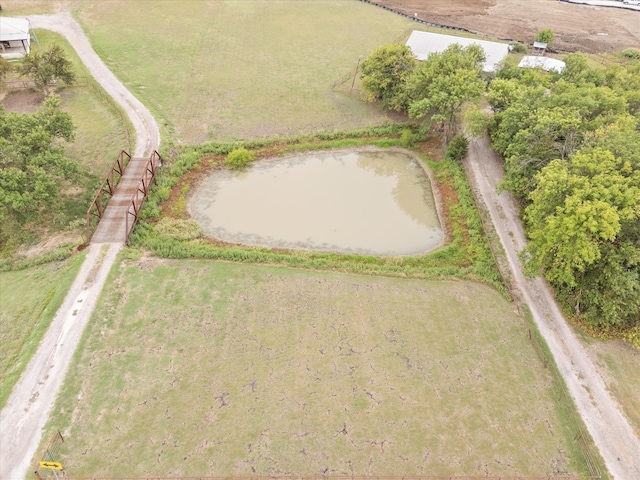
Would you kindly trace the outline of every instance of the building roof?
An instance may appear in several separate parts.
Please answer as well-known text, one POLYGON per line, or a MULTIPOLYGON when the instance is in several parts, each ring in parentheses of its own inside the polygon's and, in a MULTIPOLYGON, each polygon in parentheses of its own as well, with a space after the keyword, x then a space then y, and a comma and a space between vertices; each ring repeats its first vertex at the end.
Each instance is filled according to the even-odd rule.
POLYGON ((548 45, 548 43, 535 41, 533 44, 533 47, 539 49, 546 49, 548 45))
POLYGON ((525 56, 520 62, 518 66, 523 67, 534 68, 539 67, 546 71, 554 70, 558 72, 558 73, 562 73, 566 66, 565 62, 555 59, 547 57, 541 56, 525 56))
POLYGON ((30 27, 29 20, 25 18, 5 17, 0 17, 0 41, 11 41, 30 40, 30 27))
POLYGON ((414 30, 410 36, 406 43, 419 60, 425 60, 432 53, 438 53, 444 51, 452 44, 458 44, 463 47, 466 47, 473 44, 479 45, 485 52, 486 59, 483 65, 483 71, 488 72, 496 70, 498 63, 506 57, 509 51, 508 44, 455 36, 418 31, 414 30))

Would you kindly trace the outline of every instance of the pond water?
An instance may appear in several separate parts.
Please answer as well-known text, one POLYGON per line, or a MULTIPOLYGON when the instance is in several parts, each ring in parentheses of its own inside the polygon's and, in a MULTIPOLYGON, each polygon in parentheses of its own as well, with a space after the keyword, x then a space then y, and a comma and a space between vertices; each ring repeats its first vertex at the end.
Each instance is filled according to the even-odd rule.
POLYGON ((443 232, 439 221, 429 178, 417 160, 404 152, 375 149, 362 149, 306 153, 260 161, 244 172, 218 171, 205 178, 195 190, 189 201, 191 216, 202 225, 205 235, 227 242, 255 246, 376 255, 416 255, 435 249, 443 242, 443 232))

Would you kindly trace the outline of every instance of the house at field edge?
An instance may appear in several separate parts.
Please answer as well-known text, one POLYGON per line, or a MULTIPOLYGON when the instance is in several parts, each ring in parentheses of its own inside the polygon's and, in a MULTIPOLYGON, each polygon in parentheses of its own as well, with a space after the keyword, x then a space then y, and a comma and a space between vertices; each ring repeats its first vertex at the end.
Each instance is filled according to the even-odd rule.
POLYGON ((6 59, 17 59, 29 54, 31 38, 30 31, 30 24, 27 18, 0 17, 0 55, 6 59))
POLYGON ((491 72, 496 70, 498 63, 506 57, 509 51, 509 46, 508 44, 477 39, 432 33, 414 30, 407 41, 406 44, 420 61, 424 60, 432 53, 439 53, 444 51, 452 44, 458 44, 464 48, 473 44, 479 45, 483 49, 486 59, 483 65, 483 71, 487 72, 491 72))

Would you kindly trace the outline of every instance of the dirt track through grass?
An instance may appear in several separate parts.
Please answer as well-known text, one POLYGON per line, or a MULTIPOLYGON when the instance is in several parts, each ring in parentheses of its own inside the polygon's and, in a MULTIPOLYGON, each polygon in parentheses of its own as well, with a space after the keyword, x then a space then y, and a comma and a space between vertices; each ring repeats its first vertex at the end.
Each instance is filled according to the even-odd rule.
POLYGON ((58 308, 61 304, 84 259, 84 254, 65 261, 53 262, 44 265, 17 271, 0 272, 0 341, 2 345, 0 349, 0 408, 4 407, 14 385, 19 378, 48 328, 58 308))
POLYGON ((355 276, 211 262, 142 260, 130 262, 115 272, 84 338, 77 363, 72 366, 49 423, 49 430, 60 428, 67 439, 63 459, 68 475, 114 477, 279 474, 453 474, 536 475, 582 471, 572 440, 572 431, 559 417, 551 395, 551 381, 539 362, 511 305, 490 288, 471 282, 437 282, 355 276))

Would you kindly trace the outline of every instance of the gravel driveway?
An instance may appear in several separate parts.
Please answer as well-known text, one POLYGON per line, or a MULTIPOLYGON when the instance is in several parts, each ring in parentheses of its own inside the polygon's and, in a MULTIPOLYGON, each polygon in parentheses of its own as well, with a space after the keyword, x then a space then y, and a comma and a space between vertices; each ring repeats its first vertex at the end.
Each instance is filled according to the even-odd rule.
POLYGON ((640 479, 640 441, 623 415, 618 404, 611 397, 600 374, 559 310, 549 286, 543 278, 529 279, 524 276, 518 255, 527 243, 514 198, 507 192, 497 193, 496 187, 503 175, 502 161, 496 153, 490 149, 489 138, 480 139, 471 139, 465 165, 470 182, 479 202, 484 203, 505 251, 511 273, 513 286, 530 309, 538 328, 548 345, 563 378, 585 424, 613 477, 620 480, 640 479))

